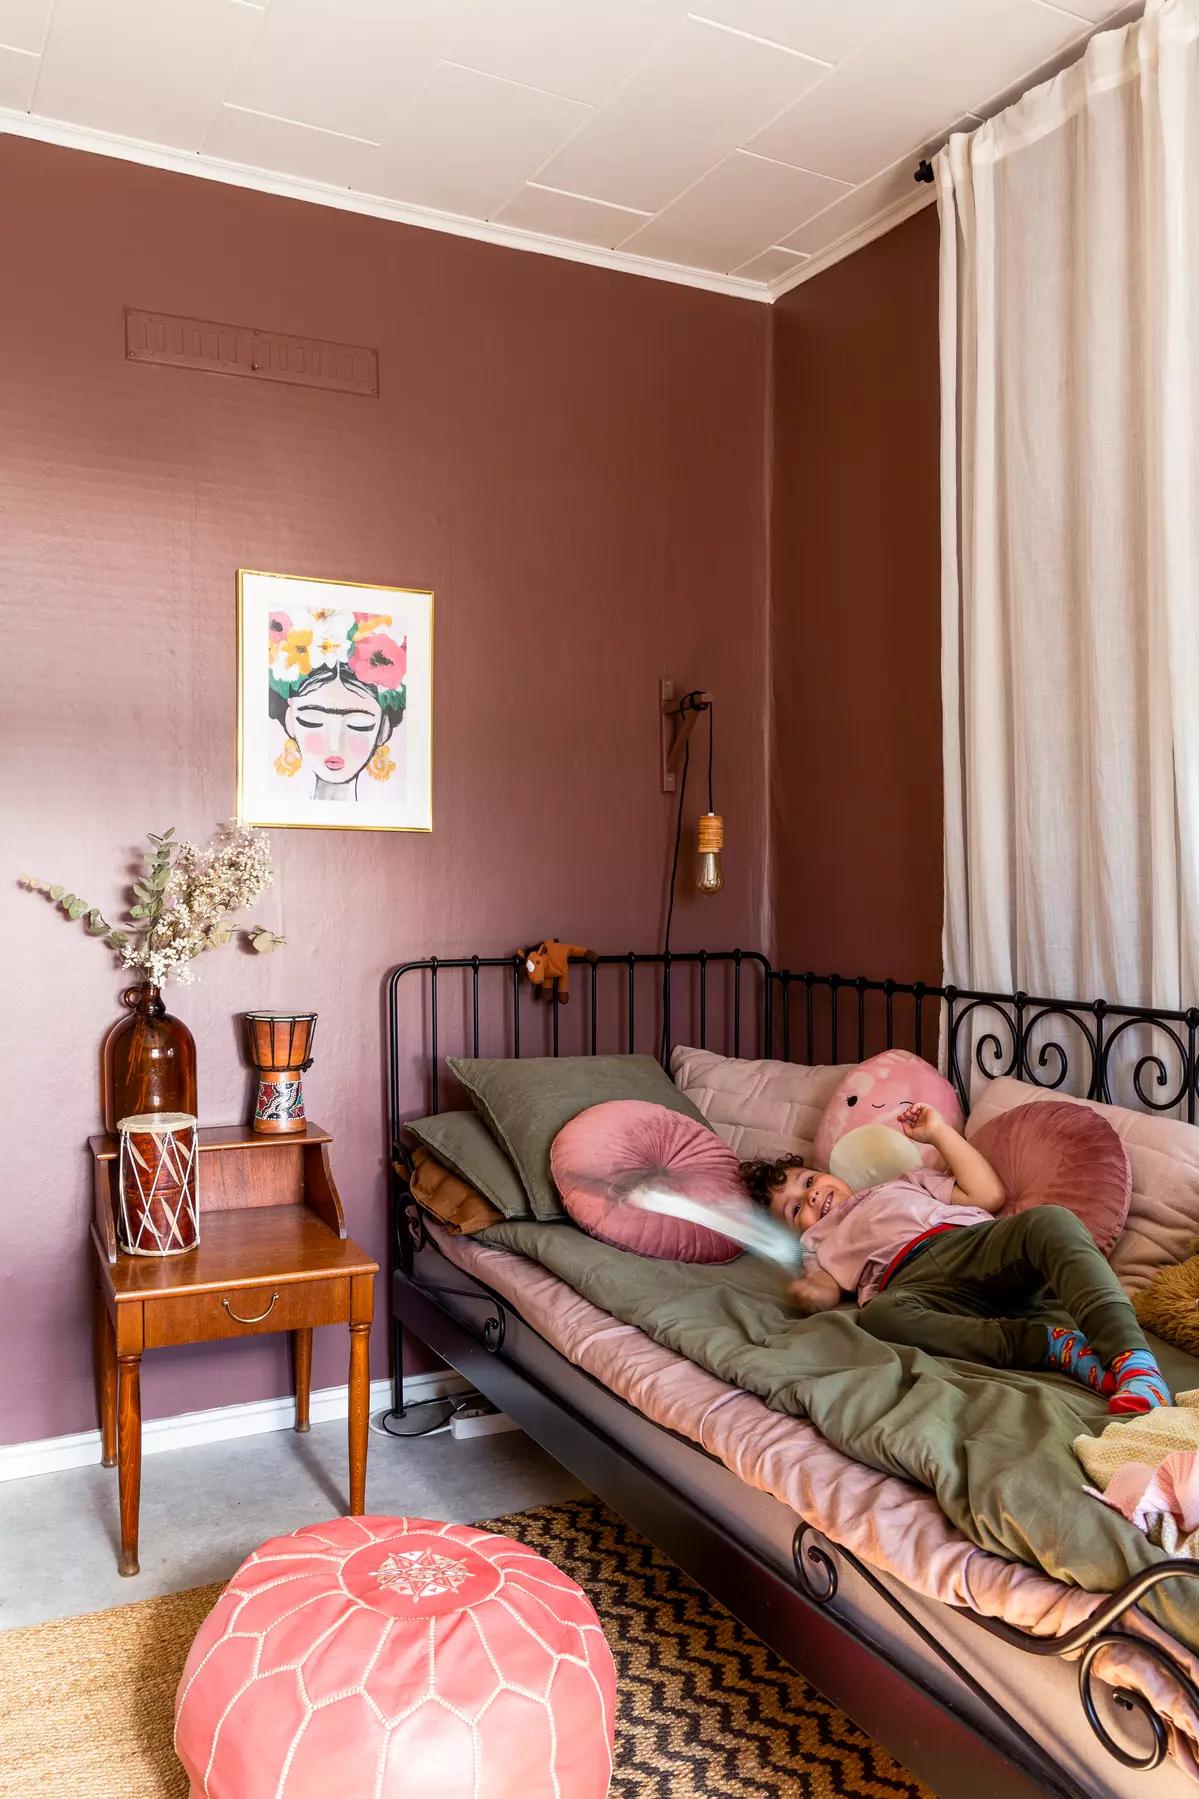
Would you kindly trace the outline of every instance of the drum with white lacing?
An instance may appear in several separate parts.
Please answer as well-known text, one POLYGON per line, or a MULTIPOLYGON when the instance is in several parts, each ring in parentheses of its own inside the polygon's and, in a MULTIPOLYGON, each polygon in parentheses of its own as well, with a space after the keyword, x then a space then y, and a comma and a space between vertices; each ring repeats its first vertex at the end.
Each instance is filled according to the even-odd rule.
POLYGON ((191 1114, 162 1112, 132 1115, 118 1121, 119 1159, 117 1237, 122 1252, 161 1257, 194 1249, 200 1240, 197 1120, 191 1114))

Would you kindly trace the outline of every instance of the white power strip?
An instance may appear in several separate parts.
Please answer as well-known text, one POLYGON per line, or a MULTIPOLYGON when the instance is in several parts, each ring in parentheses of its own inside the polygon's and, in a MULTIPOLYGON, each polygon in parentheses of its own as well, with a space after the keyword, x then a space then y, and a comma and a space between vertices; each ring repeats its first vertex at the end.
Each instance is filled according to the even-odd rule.
POLYGON ((453 1414, 450 1421, 450 1432, 454 1439, 459 1440, 514 1431, 520 1428, 511 1418, 501 1412, 490 1410, 463 1408, 453 1414))

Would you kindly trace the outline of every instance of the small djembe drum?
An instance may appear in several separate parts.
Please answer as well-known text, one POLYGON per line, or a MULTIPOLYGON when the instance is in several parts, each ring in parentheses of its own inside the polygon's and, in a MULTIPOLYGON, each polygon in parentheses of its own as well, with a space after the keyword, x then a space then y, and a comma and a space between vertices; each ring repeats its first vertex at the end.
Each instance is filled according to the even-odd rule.
POLYGON ((258 1133, 281 1134, 306 1130, 301 1076, 312 1064, 311 1050, 317 1015, 268 1012, 253 1012, 245 1014, 250 1061, 260 1074, 253 1127, 258 1133))
POLYGON ((119 1159, 117 1236, 121 1250, 134 1255, 163 1256, 182 1253, 196 1247, 200 1238, 197 1137, 197 1120, 190 1114, 161 1112, 129 1115, 118 1122, 119 1159))

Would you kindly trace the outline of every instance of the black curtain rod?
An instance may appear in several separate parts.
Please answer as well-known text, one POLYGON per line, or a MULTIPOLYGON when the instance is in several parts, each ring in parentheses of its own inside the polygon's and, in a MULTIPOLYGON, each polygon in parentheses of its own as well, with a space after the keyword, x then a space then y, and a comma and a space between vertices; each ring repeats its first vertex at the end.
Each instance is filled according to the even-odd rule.
POLYGON ((918 183, 930 184, 934 182, 935 176, 931 162, 927 159, 922 159, 918 164, 914 173, 914 181, 918 183))

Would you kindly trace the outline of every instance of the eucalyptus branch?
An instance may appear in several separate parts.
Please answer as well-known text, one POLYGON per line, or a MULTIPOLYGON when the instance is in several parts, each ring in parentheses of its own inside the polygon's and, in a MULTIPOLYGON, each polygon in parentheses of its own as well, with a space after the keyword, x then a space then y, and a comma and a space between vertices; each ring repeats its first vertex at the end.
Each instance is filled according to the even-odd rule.
POLYGON ((60 885, 46 883, 31 875, 21 875, 18 884, 28 890, 42 893, 68 917, 74 921, 82 920, 89 935, 104 937, 107 945, 117 950, 123 949, 129 940, 128 934, 115 930, 104 918, 99 910, 60 885))

